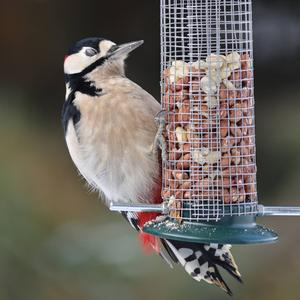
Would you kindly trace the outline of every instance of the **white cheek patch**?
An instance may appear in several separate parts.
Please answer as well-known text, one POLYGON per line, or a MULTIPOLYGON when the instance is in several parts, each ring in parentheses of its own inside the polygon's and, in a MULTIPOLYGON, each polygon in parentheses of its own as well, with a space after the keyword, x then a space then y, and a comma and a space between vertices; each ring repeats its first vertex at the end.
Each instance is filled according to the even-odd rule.
POLYGON ((100 55, 101 57, 105 56, 112 46, 117 45, 111 41, 107 40, 104 40, 99 43, 100 55))
POLYGON ((96 60, 97 60, 97 55, 90 57, 86 56, 83 52, 84 50, 83 48, 80 52, 67 56, 64 63, 64 72, 67 74, 71 74, 78 73, 82 71, 96 60))

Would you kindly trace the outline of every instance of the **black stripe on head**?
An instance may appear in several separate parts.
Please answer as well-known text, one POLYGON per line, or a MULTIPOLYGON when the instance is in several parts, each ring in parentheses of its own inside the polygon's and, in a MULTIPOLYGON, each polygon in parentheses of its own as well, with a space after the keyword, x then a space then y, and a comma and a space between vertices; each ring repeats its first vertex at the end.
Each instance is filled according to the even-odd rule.
POLYGON ((90 37, 81 40, 77 42, 71 47, 67 53, 67 55, 71 55, 77 53, 84 47, 91 47, 98 51, 98 52, 100 51, 99 47, 99 43, 104 40, 105 40, 104 38, 96 37, 90 37))
MULTIPOLYGON (((67 56, 77 53, 84 47, 91 47, 100 52, 99 45, 101 41, 105 41, 107 39, 95 37, 89 37, 91 38, 86 38, 79 41, 73 46, 71 47, 67 53, 67 56)), ((93 71, 96 68, 104 63, 110 56, 111 55, 107 55, 107 56, 102 57, 97 60, 93 63, 88 66, 80 72, 79 73, 69 74, 65 74, 65 81, 68 82, 78 77, 82 77, 93 71)))
POLYGON ((65 74, 65 81, 68 82, 74 80, 76 81, 77 78, 81 78, 93 71, 96 68, 104 63, 110 56, 108 55, 104 57, 102 57, 100 58, 93 63, 88 66, 80 72, 79 73, 69 74, 65 74))

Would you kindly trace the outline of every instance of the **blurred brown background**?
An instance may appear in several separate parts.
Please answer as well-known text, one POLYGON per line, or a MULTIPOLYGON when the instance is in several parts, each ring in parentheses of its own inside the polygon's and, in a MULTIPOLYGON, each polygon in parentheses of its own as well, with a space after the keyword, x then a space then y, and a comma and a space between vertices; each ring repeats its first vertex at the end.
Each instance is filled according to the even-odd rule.
MULTIPOLYGON (((91 194, 77 175, 65 146, 60 121, 60 111, 64 98, 64 87, 62 65, 65 50, 76 40, 89 36, 104 36, 119 43, 144 38, 145 44, 128 59, 128 76, 159 98, 159 1, 134 0, 120 1, 99 1, 0 0, 0 99, 1 103, 0 114, 1 125, 0 170, 0 300, 18 300, 137 299, 228 299, 222 292, 205 284, 195 282, 180 268, 171 271, 157 256, 144 256, 139 249, 135 234, 119 216, 111 213, 99 202, 96 194, 91 194)), ((300 109, 300 1, 261 1, 254 2, 254 32, 256 83, 256 112, 259 188, 260 201, 265 204, 300 204, 300 123, 299 119, 300 109)), ((276 245, 235 247, 234 252, 245 282, 243 286, 226 277, 235 292, 236 299, 251 300, 300 299, 299 279, 300 275, 300 218, 270 218, 261 220, 279 232, 281 238, 276 245)))

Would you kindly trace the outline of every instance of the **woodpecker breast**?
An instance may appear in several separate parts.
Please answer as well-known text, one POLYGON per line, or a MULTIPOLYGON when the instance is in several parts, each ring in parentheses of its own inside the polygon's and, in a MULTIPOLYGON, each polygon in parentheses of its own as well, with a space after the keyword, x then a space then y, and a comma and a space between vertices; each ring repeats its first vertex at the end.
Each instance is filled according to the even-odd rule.
POLYGON ((125 78, 120 77, 97 81, 97 89, 101 90, 101 94, 93 97, 80 91, 76 91, 72 104, 80 114, 80 119, 75 123, 71 117, 67 122, 66 137, 67 144, 72 158, 79 171, 86 179, 91 186, 103 192, 107 199, 111 201, 128 202, 141 202, 149 201, 149 195, 158 176, 159 168, 158 162, 152 151, 153 142, 157 129, 153 118, 160 109, 159 103, 149 94, 137 85, 125 78))

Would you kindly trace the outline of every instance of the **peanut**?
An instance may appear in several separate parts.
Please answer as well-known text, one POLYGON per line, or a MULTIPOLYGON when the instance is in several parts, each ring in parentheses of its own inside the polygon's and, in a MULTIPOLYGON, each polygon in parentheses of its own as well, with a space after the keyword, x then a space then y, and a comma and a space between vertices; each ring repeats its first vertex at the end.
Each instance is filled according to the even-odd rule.
POLYGON ((190 119, 190 105, 188 100, 184 100, 181 106, 178 111, 178 122, 182 124, 188 123, 190 119))
POLYGON ((232 187, 231 190, 231 196, 230 194, 231 198, 232 203, 233 202, 237 202, 239 198, 239 192, 236 187, 232 187))
POLYGON ((229 80, 233 82, 237 82, 241 81, 241 76, 242 78, 240 70, 235 70, 229 78, 229 80))
POLYGON ((228 79, 224 79, 223 82, 223 83, 228 90, 234 90, 235 88, 234 84, 229 80, 228 79))
POLYGON ((182 127, 178 126, 177 128, 176 126, 176 136, 177 140, 179 143, 183 143, 187 141, 187 134, 186 129, 185 131, 182 127))
POLYGON ((230 110, 230 120, 233 122, 237 123, 241 120, 243 116, 242 105, 239 103, 235 103, 235 105, 230 110))
POLYGON ((222 68, 223 64, 225 64, 226 59, 225 57, 221 55, 212 54, 206 58, 206 61, 208 68, 214 69, 218 69, 222 68))
POLYGON ((200 95, 201 93, 200 83, 199 80, 194 80, 192 83, 191 91, 193 94, 197 94, 200 95))
POLYGON ((184 192, 179 190, 180 191, 176 191, 175 194, 175 198, 179 200, 183 198, 183 196, 184 192))
POLYGON ((204 134, 202 140, 201 138, 202 144, 202 146, 205 148, 209 148, 210 151, 217 151, 219 146, 218 139, 216 133, 211 133, 213 134, 204 134))
POLYGON ((201 164, 199 165, 204 165, 206 162, 206 155, 207 155, 209 150, 206 148, 201 149, 203 150, 194 150, 192 153, 192 157, 195 162, 201 164))
POLYGON ((230 133, 234 136, 239 138, 242 137, 242 132, 240 128, 236 126, 235 125, 232 121, 230 124, 230 133))
POLYGON ((229 136, 225 137, 225 138, 221 140, 221 147, 222 153, 228 153, 233 145, 235 144, 234 137, 230 136, 229 136))
POLYGON ((214 96, 213 96, 209 95, 211 96, 206 96, 204 97, 204 101, 208 102, 207 103, 208 108, 214 108, 218 106, 218 99, 214 96))
POLYGON ((220 105, 220 119, 224 119, 227 118, 228 114, 228 110, 227 103, 224 101, 222 101, 220 105))
POLYGON ((222 155, 221 162, 221 166, 224 168, 228 168, 230 165, 230 159, 231 159, 229 154, 226 153, 222 155))
POLYGON ((208 77, 209 76, 204 76, 200 81, 200 86, 202 91, 207 94, 210 95, 214 95, 217 91, 217 83, 213 80, 208 77))
POLYGON ((190 199, 191 197, 191 192, 189 191, 184 192, 184 196, 183 194, 184 199, 190 199))
POLYGON ((190 167, 190 154, 188 153, 184 155, 178 160, 177 167, 177 169, 189 169, 190 167))
POLYGON ((226 120, 221 120, 220 123, 220 134, 222 138, 225 138, 227 136, 228 132, 228 121, 226 120))
POLYGON ((206 157, 206 162, 209 164, 216 164, 221 158, 221 152, 217 151, 210 151, 206 157))
POLYGON ((165 169, 164 175, 164 179, 165 181, 169 181, 169 180, 173 179, 172 172, 171 170, 167 169, 165 169))
POLYGON ((205 178, 205 179, 200 180, 194 183, 194 188, 202 190, 204 189, 204 190, 210 187, 211 185, 211 180, 209 178, 205 178))
POLYGON ((182 189, 187 190, 189 190, 191 186, 191 182, 189 181, 184 181, 182 185, 182 189))
POLYGON ((173 171, 172 174, 174 178, 177 178, 175 179, 182 181, 180 180, 185 180, 189 178, 188 174, 184 172, 177 171, 173 171))
POLYGON ((180 151, 176 149, 172 149, 172 150, 168 152, 168 160, 172 162, 172 161, 176 161, 181 157, 181 153, 180 151))
POLYGON ((241 162, 241 155, 240 151, 235 148, 234 147, 231 151, 231 155, 233 164, 235 165, 239 165, 241 162))
POLYGON ((225 204, 229 204, 231 201, 229 190, 230 189, 224 188, 223 191, 223 200, 225 204))
POLYGON ((200 70, 205 71, 208 67, 208 66, 207 62, 203 61, 204 60, 199 60, 197 61, 193 63, 192 62, 192 67, 196 74, 198 73, 197 70, 200 70))
POLYGON ((181 147, 181 148, 184 154, 185 153, 189 153, 190 151, 190 144, 188 143, 184 143, 181 147))
POLYGON ((225 100, 226 101, 228 97, 228 92, 229 92, 224 84, 221 84, 220 87, 219 92, 219 96, 221 100, 225 100))

